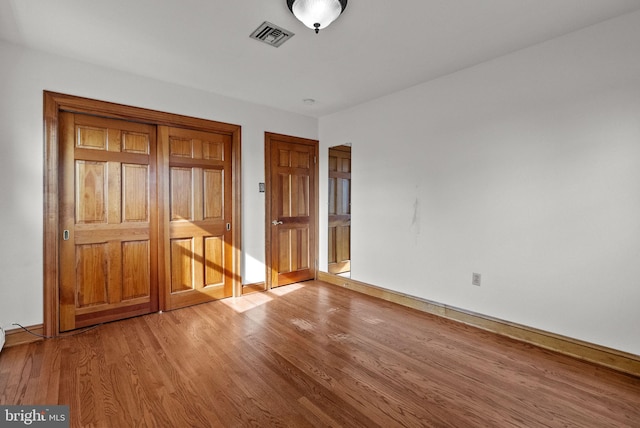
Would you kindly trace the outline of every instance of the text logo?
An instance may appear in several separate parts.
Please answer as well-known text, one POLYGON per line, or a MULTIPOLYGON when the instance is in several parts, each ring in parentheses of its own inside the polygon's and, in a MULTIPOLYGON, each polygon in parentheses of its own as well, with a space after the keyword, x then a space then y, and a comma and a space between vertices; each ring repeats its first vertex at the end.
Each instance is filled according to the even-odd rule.
POLYGON ((0 428, 23 427, 56 428, 70 428, 69 417, 69 406, 27 406, 0 406, 0 428))

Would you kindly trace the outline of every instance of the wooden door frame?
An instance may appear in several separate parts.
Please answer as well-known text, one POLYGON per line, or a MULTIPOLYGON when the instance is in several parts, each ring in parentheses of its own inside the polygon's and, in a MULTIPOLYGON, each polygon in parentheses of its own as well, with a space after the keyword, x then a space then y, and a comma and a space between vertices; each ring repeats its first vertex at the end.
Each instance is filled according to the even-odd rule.
MULTIPOLYGON (((158 126, 162 125, 187 128, 202 131, 224 133, 232 136, 232 219, 234 226, 232 232, 233 258, 233 296, 240 296, 242 292, 241 263, 241 138, 241 126, 157 111, 52 92, 44 91, 43 113, 44 119, 44 187, 43 300, 43 331, 45 336, 59 336, 59 248, 61 236, 59 226, 59 140, 58 129, 60 112, 65 111, 144 123, 158 126)), ((169 286, 164 269, 159 269, 159 308, 164 310, 164 287, 169 286)), ((164 225, 163 210, 159 210, 158 217, 160 239, 165 239, 168 226, 164 225)), ((164 204, 162 183, 158 183, 158 205, 164 204)), ((164 255, 163 245, 159 245, 158 254, 159 264, 163 263, 164 255)))
POLYGON ((312 261, 313 265, 314 279, 318 278, 319 235, 319 164, 318 160, 319 144, 318 140, 309 139, 280 134, 265 132, 265 229, 265 289, 269 291, 272 287, 272 259, 273 255, 271 250, 272 234, 274 229, 271 225, 272 219, 271 214, 272 210, 271 193, 271 171, 272 139, 289 143, 308 145, 314 147, 314 165, 313 169, 314 181, 314 203, 315 207, 314 211, 315 221, 313 226, 315 237, 315 257, 312 261))

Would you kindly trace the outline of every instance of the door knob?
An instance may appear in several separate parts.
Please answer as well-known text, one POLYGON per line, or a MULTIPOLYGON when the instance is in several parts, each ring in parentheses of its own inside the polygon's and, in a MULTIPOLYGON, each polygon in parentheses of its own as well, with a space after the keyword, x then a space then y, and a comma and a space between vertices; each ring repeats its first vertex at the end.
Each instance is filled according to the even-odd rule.
POLYGON ((273 225, 280 225, 284 223, 282 221, 274 220, 272 222, 273 225))

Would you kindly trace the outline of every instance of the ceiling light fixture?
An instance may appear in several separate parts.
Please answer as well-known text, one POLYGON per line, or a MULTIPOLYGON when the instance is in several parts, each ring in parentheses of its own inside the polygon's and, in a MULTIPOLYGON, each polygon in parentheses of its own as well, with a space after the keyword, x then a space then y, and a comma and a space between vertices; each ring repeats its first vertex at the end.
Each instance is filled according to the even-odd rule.
POLYGON ((347 5, 347 0, 287 0, 287 5, 296 18, 309 28, 314 29, 316 33, 325 28, 338 18, 345 9, 347 5))

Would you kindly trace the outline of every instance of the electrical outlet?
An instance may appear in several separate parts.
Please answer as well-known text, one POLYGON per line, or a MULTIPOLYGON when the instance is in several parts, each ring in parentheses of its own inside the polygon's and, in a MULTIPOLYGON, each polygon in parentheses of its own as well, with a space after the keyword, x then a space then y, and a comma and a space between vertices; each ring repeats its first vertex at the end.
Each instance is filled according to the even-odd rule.
POLYGON ((481 274, 477 273, 473 273, 472 276, 472 285, 479 286, 481 285, 481 274))

